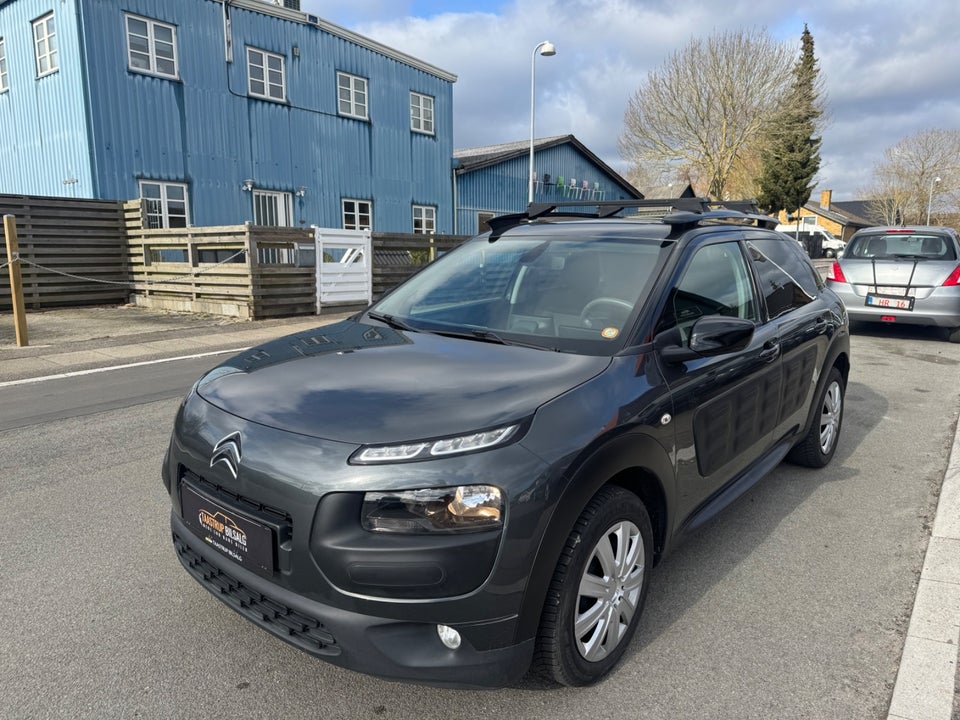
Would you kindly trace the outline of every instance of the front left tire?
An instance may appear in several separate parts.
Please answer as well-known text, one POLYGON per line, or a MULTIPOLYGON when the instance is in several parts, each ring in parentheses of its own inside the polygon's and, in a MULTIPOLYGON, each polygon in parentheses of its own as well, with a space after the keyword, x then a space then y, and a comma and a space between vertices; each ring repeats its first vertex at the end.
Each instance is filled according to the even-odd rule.
POLYGON ((578 686, 593 684, 607 674, 619 661, 637 629, 648 589, 653 548, 652 527, 646 508, 636 495, 620 487, 608 486, 601 489, 587 505, 565 543, 548 592, 538 634, 534 666, 540 674, 563 685, 578 686))

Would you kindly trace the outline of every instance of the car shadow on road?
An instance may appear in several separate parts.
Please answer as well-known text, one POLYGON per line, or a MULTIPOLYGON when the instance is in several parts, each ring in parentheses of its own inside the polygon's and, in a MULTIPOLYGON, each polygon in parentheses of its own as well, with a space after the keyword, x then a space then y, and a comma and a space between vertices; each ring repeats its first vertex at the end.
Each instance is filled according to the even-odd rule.
POLYGON ((879 338, 887 338, 900 341, 904 340, 925 343, 948 343, 948 329, 934 326, 910 325, 903 324, 851 321, 850 326, 851 334, 861 336, 879 338))

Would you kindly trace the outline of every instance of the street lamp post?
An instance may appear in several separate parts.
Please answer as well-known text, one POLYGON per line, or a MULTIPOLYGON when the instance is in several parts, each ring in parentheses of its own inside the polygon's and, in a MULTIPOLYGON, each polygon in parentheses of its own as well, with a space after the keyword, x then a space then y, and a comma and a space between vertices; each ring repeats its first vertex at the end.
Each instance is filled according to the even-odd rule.
POLYGON ((926 218, 926 225, 929 226, 930 225, 930 221, 932 202, 933 193, 935 185, 941 182, 941 178, 938 176, 933 179, 931 183, 928 198, 928 204, 926 218))
POLYGON ((556 48, 550 41, 542 41, 533 50, 531 62, 530 125, 529 172, 528 173, 528 203, 532 203, 534 194, 534 119, 535 95, 535 61, 538 50, 541 55, 549 57, 556 54, 556 48))

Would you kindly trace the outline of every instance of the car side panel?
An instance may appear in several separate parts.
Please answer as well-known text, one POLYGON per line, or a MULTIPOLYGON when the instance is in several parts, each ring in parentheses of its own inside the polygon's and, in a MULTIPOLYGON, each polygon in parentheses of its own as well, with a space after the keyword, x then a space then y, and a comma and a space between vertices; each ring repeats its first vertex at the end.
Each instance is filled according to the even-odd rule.
POLYGON ((679 523, 743 470, 757 457, 765 453, 773 443, 773 434, 780 407, 782 372, 779 354, 771 351, 779 342, 776 326, 759 326, 750 345, 740 352, 692 361, 676 366, 662 366, 674 399, 674 419, 678 445, 676 516, 679 523))
POLYGON ((538 544, 529 559, 529 572, 518 624, 518 643, 536 633, 546 594, 563 547, 583 509, 600 488, 615 478, 619 484, 640 494, 640 484, 651 482, 665 499, 665 516, 654 519, 654 524, 663 529, 661 542, 668 544, 674 521, 669 509, 674 506, 675 432, 671 422, 662 420, 671 416, 672 404, 652 354, 648 352, 642 355, 615 358, 611 371, 553 401, 539 410, 530 432, 522 443, 528 449, 547 458, 557 475, 547 486, 556 488, 544 502, 545 508, 538 544), (591 425, 592 438, 578 437, 578 433, 591 425), (577 428, 573 435, 565 432, 577 428))

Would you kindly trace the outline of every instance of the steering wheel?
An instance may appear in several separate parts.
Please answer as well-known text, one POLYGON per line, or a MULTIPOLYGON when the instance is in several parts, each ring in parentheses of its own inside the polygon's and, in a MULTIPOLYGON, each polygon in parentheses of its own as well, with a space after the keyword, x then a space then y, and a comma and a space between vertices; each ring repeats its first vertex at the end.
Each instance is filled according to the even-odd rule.
POLYGON ((585 305, 580 314, 580 321, 586 327, 613 325, 622 326, 633 309, 633 304, 618 298, 608 297, 600 297, 592 300, 585 305))

